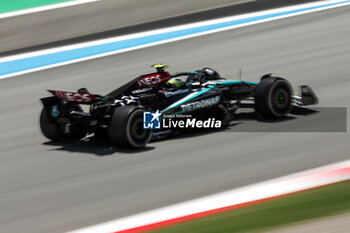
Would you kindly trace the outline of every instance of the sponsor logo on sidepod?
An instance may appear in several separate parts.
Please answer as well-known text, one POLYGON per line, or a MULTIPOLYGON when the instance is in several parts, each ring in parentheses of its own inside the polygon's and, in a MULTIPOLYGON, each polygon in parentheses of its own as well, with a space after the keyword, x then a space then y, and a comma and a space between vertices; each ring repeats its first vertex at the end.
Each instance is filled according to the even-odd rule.
POLYGON ((145 92, 153 90, 150 86, 149 88, 148 88, 137 89, 131 92, 134 94, 136 94, 145 92))
POLYGON ((199 109, 208 107, 216 105, 220 100, 220 96, 217 96, 213 97, 190 103, 181 105, 182 111, 185 112, 193 111, 199 109))
POLYGON ((172 92, 164 92, 165 97, 169 98, 170 97, 186 93, 190 92, 189 91, 189 89, 182 89, 172 92))

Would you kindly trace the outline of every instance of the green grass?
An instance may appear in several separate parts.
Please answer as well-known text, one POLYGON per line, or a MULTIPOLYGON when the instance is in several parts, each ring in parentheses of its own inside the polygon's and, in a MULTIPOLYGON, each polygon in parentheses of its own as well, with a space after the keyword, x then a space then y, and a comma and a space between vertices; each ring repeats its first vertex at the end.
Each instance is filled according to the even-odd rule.
POLYGON ((53 4, 58 3, 71 1, 69 0, 0 0, 0 13, 4 13, 14 11, 26 9, 36 7, 53 4))
POLYGON ((350 210, 350 181, 303 192, 255 205, 234 210, 211 216, 183 223, 171 226, 161 229, 153 231, 153 233, 223 233, 246 232, 258 232, 301 221, 337 214, 350 210))

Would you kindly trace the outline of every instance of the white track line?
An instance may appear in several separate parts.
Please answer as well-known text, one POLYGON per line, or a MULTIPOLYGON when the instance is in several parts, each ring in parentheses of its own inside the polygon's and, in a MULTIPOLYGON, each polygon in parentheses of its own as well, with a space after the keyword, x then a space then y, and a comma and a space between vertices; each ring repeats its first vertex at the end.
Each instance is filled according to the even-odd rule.
POLYGON ((52 4, 44 6, 31 8, 27 9, 9 12, 0 14, 0 19, 12 17, 22 15, 34 13, 51 10, 61 8, 78 5, 94 2, 101 1, 99 0, 76 0, 74 1, 64 2, 62 3, 52 4))
MULTIPOLYGON (((298 5, 280 8, 235 16, 227 17, 195 23, 149 31, 99 40, 75 44, 21 54, 0 58, 0 64, 12 61, 15 62, 20 61, 20 59, 29 59, 47 55, 55 55, 61 52, 67 52, 72 51, 79 53, 78 49, 89 49, 95 46, 103 46, 109 43, 113 43, 129 41, 138 38, 140 39, 146 36, 157 36, 161 34, 166 34, 179 32, 181 30, 192 30, 201 26, 208 26, 221 23, 231 22, 237 20, 244 20, 250 17, 262 17, 262 19, 240 23, 236 25, 207 30, 208 31, 193 33, 188 35, 176 37, 159 41, 146 43, 129 47, 124 49, 118 49, 108 52, 102 52, 95 55, 87 56, 78 56, 74 59, 69 59, 65 61, 55 62, 51 64, 36 66, 13 72, 4 73, 0 77, 0 79, 3 79, 29 73, 61 66, 80 62, 103 57, 126 52, 148 47, 159 45, 171 42, 200 36, 233 29, 256 24, 290 17, 328 9, 350 5, 350 0, 331 0, 329 1, 322 1, 298 5), (273 14, 284 13, 284 15, 273 17, 263 18, 264 15, 273 14), (285 12, 294 11, 293 13, 285 14, 285 12), (307 9, 313 7, 316 9, 307 9)), ((30 60, 25 64, 32 64, 30 60)))
MULTIPOLYGON (((105 44, 113 42, 121 41, 154 35, 158 34, 171 32, 209 25, 243 19, 253 17, 276 13, 287 11, 297 10, 301 8, 313 7, 325 4, 341 2, 344 2, 344 0, 330 0, 326 1, 322 1, 291 6, 262 11, 234 16, 227 17, 187 24, 165 28, 136 33, 120 36, 86 42, 68 45, 47 49, 15 55, 0 58, 0 62, 4 62, 16 60, 31 57, 38 56, 60 52, 70 50, 105 44)), ((184 39, 190 38, 213 33, 219 32, 225 30, 235 29, 235 28, 257 24, 290 17, 324 10, 350 5, 350 2, 337 5, 308 11, 300 12, 284 16, 252 22, 231 27, 222 29, 214 30, 208 32, 200 33, 184 37, 184 39)), ((147 46, 143 46, 140 48, 149 47, 147 46)), ((100 1, 98 0, 89 0, 92 1, 100 1)), ((170 40, 171 42, 175 40, 170 40)))
POLYGON ((218 209, 242 204, 276 197, 335 183, 350 179, 350 160, 342 162, 282 177, 255 184, 208 196, 177 204, 123 218, 93 226, 70 232, 71 233, 100 233, 117 232, 131 230, 135 228, 144 227, 151 224, 155 224, 184 217, 218 209))

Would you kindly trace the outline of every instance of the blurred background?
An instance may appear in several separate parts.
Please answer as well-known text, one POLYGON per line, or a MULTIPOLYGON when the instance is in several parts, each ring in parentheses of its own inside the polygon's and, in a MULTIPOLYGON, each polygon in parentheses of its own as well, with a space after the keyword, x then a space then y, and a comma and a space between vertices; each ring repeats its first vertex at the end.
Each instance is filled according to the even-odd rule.
MULTIPOLYGON (((231 189, 321 166, 349 159, 350 148, 347 122, 350 94, 349 64, 350 56, 350 6, 327 10, 178 41, 22 75, 0 80, 0 232, 65 232, 231 189), (314 109, 317 113, 309 115, 298 114, 288 121, 272 122, 263 122, 253 115, 241 115, 237 120, 237 127, 226 130, 204 133, 194 133, 152 143, 142 151, 127 151, 108 146, 96 146, 89 139, 69 144, 57 144, 49 142, 41 134, 38 123, 41 106, 39 99, 48 95, 47 89, 67 90, 74 91, 81 87, 86 87, 93 93, 107 93, 141 74, 152 72, 150 64, 161 63, 170 65, 169 72, 200 69, 209 66, 220 72, 224 77, 238 79, 239 69, 244 69, 243 80, 258 81, 261 75, 272 72, 288 79, 296 90, 299 85, 306 84, 311 86, 320 99, 320 104, 314 109), (325 130, 324 126, 340 121, 345 123, 341 129, 325 130)), ((150 30, 270 9, 313 1, 286 0, 177 0, 102 0, 37 12, 10 15, 15 12, 69 1, 16 1, 0 0, 0 62, 8 56, 150 30)), ((278 226, 320 217, 326 218, 312 223, 280 230, 257 224, 256 228, 247 229, 229 225, 226 229, 206 231, 208 225, 191 225, 188 232, 237 232, 274 230, 278 232, 350 232, 348 211, 350 190, 348 182, 321 193, 313 193, 291 200, 284 202, 247 211, 251 213, 242 217, 246 226, 254 225, 255 213, 273 216, 281 212, 289 211, 295 216, 301 216, 292 207, 301 201, 311 209, 320 205, 330 208, 316 209, 312 214, 291 221, 291 215, 270 226, 278 226), (312 201, 319 196, 323 198, 316 202, 312 201), (267 212, 258 212, 263 208, 267 208, 267 212), (335 216, 319 215, 320 212, 335 216), (284 209, 279 206, 290 206, 284 209)), ((232 223, 237 213, 229 213, 223 219, 232 223)), ((183 232, 180 227, 164 231, 183 232)), ((221 225, 210 221, 209 225, 221 225)))

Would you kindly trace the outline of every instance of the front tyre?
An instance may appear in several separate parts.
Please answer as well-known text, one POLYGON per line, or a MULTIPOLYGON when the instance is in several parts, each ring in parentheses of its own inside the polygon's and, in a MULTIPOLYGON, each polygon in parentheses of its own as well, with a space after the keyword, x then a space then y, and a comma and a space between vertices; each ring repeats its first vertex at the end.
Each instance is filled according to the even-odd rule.
POLYGON ((116 145, 123 148, 134 148, 136 149, 145 147, 150 140, 152 135, 152 131, 147 129, 143 129, 143 114, 144 110, 137 106, 123 106, 115 109, 111 119, 110 125, 108 129, 108 135, 111 142, 116 145))
POLYGON ((291 111, 292 107, 292 89, 290 83, 286 80, 282 78, 276 77, 268 77, 261 80, 255 91, 255 111, 261 115, 265 118, 277 118, 286 116, 291 111))

